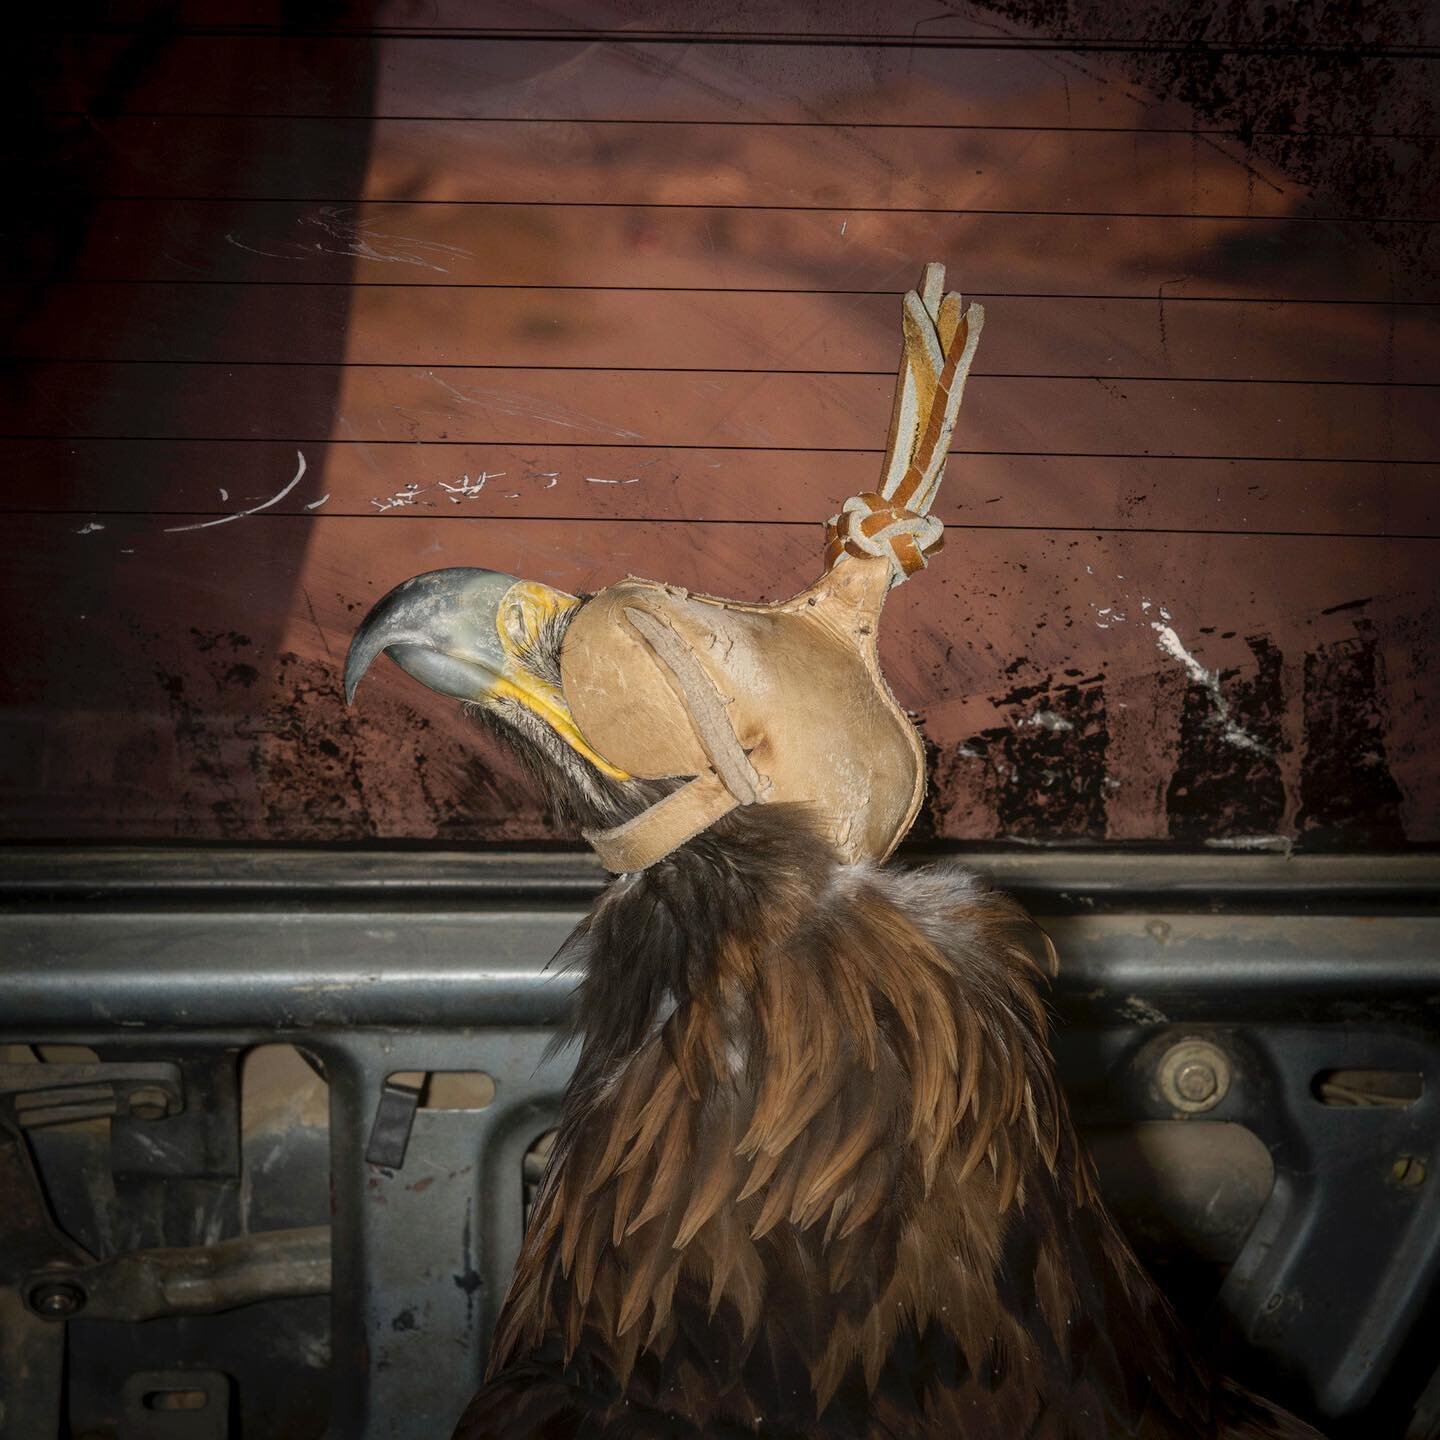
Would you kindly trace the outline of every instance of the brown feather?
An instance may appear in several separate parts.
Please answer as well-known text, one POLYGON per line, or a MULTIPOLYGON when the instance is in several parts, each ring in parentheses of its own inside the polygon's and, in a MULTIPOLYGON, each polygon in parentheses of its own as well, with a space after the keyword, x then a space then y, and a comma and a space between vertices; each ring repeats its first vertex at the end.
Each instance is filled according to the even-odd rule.
POLYGON ((782 1434, 801 1439, 964 1436, 969 1439, 1299 1440, 1313 1432, 1213 1380, 1095 1198, 1092 1177, 1054 1080, 1040 989, 1049 944, 1013 905, 958 871, 885 872, 841 865, 790 807, 766 806, 738 812, 642 876, 628 877, 604 895, 569 948, 586 966, 575 1019, 583 1044, 551 1161, 495 1334, 489 1383, 457 1433, 464 1437, 782 1434))
POLYGON ((721 1104, 715 1119, 703 1128, 695 1166, 696 1178, 674 1242, 677 1249, 685 1249, 718 1210, 737 1199, 737 1161, 734 1121, 735 1110, 732 1105, 721 1104))

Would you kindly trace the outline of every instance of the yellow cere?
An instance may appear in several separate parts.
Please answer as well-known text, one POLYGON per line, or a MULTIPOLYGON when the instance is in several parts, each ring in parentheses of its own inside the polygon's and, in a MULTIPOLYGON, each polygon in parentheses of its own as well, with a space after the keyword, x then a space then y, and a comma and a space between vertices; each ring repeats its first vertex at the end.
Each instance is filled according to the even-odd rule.
POLYGON ((496 614, 496 627, 501 649, 506 658, 506 674, 492 685, 491 694, 510 697, 540 715, 570 746, 603 773, 617 780, 628 780, 632 777, 600 756, 582 737, 562 693, 546 680, 533 674, 523 661, 524 648, 533 645, 547 621, 579 604, 578 598, 536 582, 520 580, 506 592, 496 614))

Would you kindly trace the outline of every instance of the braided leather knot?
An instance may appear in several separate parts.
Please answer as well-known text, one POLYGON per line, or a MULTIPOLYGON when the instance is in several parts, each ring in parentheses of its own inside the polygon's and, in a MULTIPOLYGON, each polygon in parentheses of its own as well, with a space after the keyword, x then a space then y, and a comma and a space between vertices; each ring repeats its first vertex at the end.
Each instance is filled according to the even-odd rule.
POLYGON ((892 584, 897 584, 926 565, 928 556, 943 547, 943 524, 933 516, 918 513, 871 490, 850 498, 844 505, 841 513, 827 523, 826 569, 831 569, 842 554, 888 558, 892 568, 892 584))

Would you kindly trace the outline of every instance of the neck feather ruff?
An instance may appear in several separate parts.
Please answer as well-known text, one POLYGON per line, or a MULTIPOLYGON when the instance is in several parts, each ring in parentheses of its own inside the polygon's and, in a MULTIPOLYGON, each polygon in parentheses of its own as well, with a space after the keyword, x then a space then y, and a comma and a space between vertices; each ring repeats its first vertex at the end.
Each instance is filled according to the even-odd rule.
POLYGON ((742 810, 652 870, 615 881, 571 940, 565 958, 585 965, 574 1017, 583 1052, 492 1349, 490 1381, 462 1422, 461 1436, 873 1436, 1062 1437, 1310 1434, 1231 1387, 1215 1387, 1099 1203, 1054 1077, 1040 988, 1049 944, 1018 907, 959 869, 883 870, 839 864, 793 806, 742 810))

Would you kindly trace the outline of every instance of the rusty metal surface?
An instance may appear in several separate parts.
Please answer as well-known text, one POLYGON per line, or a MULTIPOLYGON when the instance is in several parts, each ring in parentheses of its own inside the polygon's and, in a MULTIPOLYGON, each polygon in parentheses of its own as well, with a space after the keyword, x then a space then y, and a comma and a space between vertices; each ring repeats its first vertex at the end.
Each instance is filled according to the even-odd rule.
POLYGON ((91 1265, 72 1267, 47 1279, 52 1285, 61 1280, 78 1295, 72 1307, 53 1315, 57 1319, 139 1322, 167 1316, 215 1313, 278 1298, 328 1294, 331 1288, 330 1229, 324 1225, 246 1234, 201 1247, 179 1247, 131 1251, 91 1265))
POLYGON ((63 1398, 64 1332, 27 1310, 17 1290, 0 1287, 0 1355, 5 1356, 8 1382, 0 1415, 0 1436, 5 1440, 30 1440, 57 1435, 63 1398))
POLYGON ((33 1065, 0 1064, 0 1118, 22 1130, 128 1113, 142 1119, 160 1119, 184 1109, 178 1069, 175 1065, 77 1064, 52 1063, 46 1066, 43 1087, 37 1086, 33 1065))
MULTIPOLYGON (((192 1103, 228 1113, 242 1133, 242 1158, 231 1176, 199 1176, 178 1163, 165 1175, 137 1176, 126 1157, 121 1119, 63 1123, 25 1132, 54 1228, 85 1246, 51 1255, 51 1269, 25 1273, 22 1253, 0 1283, 0 1384, 6 1408, 0 1416, 0 1436, 31 1440, 65 1436, 188 1440, 228 1433, 301 1439, 324 1431, 328 1383, 329 1193, 326 1087, 289 1047, 262 1045, 246 1054, 240 1096, 186 1094, 192 1103)), ((14 1071, 28 1070, 34 1087, 46 1087, 52 1070, 74 1064, 74 1047, 7 1047, 14 1071)), ((171 1119, 144 1122, 151 1149, 175 1158, 186 1148, 171 1119)), ((17 1204, 39 1192, 7 1184, 3 1250, 12 1255, 17 1204)), ((211 1036, 208 1054, 224 1065, 228 1042, 211 1036)), ((116 1021, 108 1032, 123 1037, 134 1029, 116 1021)), ((105 1050, 104 1029, 90 1037, 105 1050)), ((153 1059, 157 1047, 139 1047, 153 1059)))

